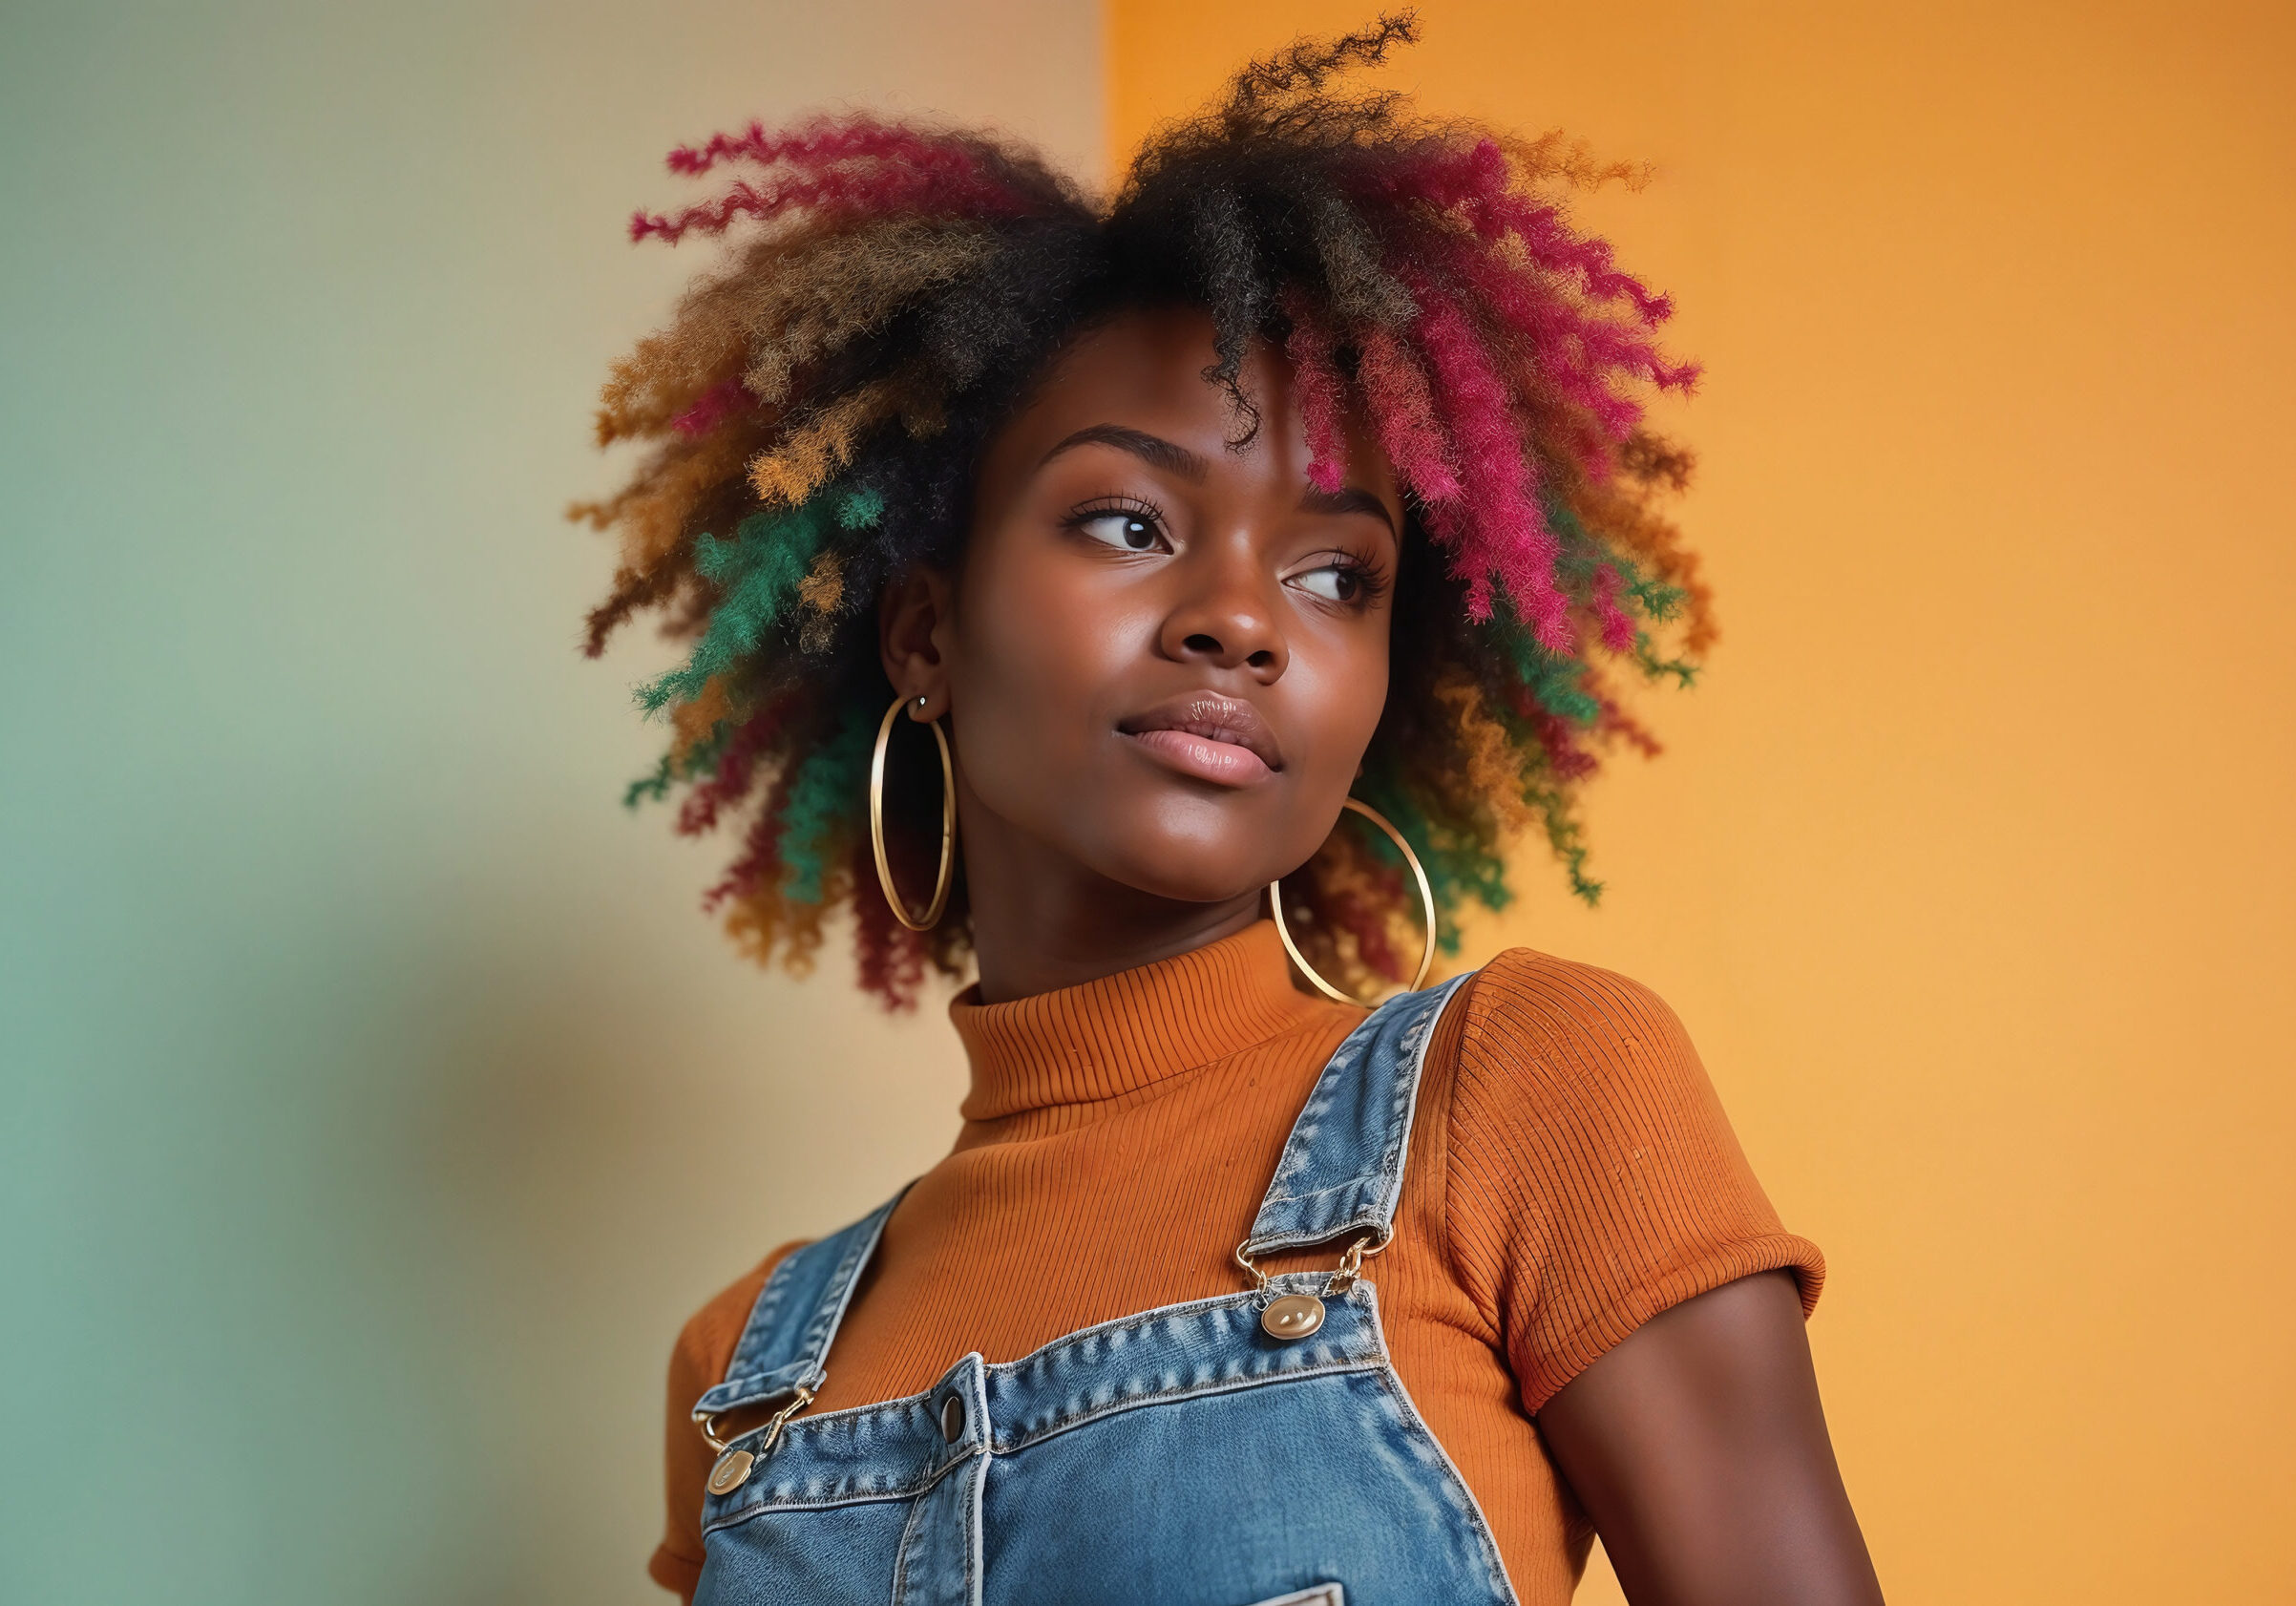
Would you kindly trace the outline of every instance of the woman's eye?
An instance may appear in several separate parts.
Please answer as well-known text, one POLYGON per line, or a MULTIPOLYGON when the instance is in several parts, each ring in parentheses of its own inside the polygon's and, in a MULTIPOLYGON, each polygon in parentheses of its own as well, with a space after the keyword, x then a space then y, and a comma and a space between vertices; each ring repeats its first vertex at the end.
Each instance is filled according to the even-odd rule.
POLYGON ((1128 512, 1108 512, 1088 516, 1079 520, 1076 527, 1092 539, 1118 549, 1138 552, 1153 551, 1161 544, 1161 532, 1153 520, 1140 514, 1128 512))
POLYGON ((1293 576, 1292 583, 1310 593, 1335 602, 1347 602, 1355 601, 1361 594, 1362 582, 1358 573, 1343 565, 1330 565, 1293 576))

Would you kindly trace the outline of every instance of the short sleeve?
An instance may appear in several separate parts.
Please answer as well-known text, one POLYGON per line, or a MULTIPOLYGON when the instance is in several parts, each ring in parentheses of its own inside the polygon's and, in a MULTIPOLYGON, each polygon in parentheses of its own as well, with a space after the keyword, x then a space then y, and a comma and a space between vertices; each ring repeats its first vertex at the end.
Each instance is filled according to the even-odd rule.
POLYGON ((1534 1414, 1565 1384, 1650 1319, 1698 1294, 1762 1270, 1794 1270, 1806 1312, 1814 1305, 1824 1272, 1817 1246, 1785 1231, 1748 1166, 1697 1056, 1675 1013, 1648 988, 1610 972, 1519 949, 1500 956, 1469 983, 1459 1019, 1449 1116, 1445 1211, 1453 1263, 1476 1303, 1500 1334, 1526 1409, 1534 1414))
POLYGON ((664 1536, 646 1568, 654 1581, 691 1602, 705 1560, 701 1522, 706 1478, 716 1457, 690 1416, 695 1401, 723 1379, 758 1296, 776 1264, 799 1243, 782 1245, 746 1276, 717 1295, 685 1323, 673 1349, 668 1371, 664 1446, 666 1523, 664 1536))

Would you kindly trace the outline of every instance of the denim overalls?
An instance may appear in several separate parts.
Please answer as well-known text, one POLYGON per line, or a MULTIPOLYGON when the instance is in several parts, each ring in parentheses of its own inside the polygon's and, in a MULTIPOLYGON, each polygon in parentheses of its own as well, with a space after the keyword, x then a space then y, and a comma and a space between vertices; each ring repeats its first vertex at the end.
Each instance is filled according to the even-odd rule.
MULTIPOLYGON (((798 1414, 823 1384, 833 1336, 894 1204, 785 1257, 763 1288, 723 1381, 694 1406, 706 1431, 721 1412, 781 1401, 776 1419, 730 1441, 711 1475, 702 1519, 706 1556, 695 1606, 1516 1606, 1494 1540, 1469 1490, 1411 1404, 1388 1359, 1372 1284, 1354 1275, 1362 1250, 1351 1248, 1338 1272, 1283 1273, 1238 1293, 1165 1307, 1071 1334, 1009 1363, 964 1356, 926 1393, 811 1417, 798 1414)), ((1238 1259, 1329 1243, 1378 1249, 1393 1231, 1421 1071, 1436 1020, 1462 979, 1386 1003, 1346 1039, 1324 1068, 1295 1124, 1238 1259)))

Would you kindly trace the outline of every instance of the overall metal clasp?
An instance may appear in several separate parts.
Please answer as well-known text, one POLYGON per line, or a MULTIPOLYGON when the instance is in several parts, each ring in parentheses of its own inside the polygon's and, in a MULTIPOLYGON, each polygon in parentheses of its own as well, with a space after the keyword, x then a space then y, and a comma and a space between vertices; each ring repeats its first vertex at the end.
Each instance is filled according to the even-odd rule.
MULTIPOLYGON (((1320 1328, 1327 1315, 1323 1299, 1305 1293, 1270 1298, 1262 1307, 1260 1325, 1269 1336, 1282 1342, 1293 1342, 1310 1336, 1320 1328)), ((1346 1295, 1359 1278, 1363 1258, 1385 1248, 1388 1239, 1362 1236, 1350 1245, 1323 1289, 1326 1299, 1346 1295)), ((1271 1278, 1246 1254, 1249 1240, 1234 1251, 1234 1260, 1256 1279, 1256 1291, 1264 1298, 1270 1293, 1271 1278)))
POLYGON ((786 1423, 811 1403, 815 1395, 812 1389, 798 1387, 788 1405, 772 1417, 764 1428, 764 1436, 753 1448, 735 1448, 716 1431, 722 1413, 714 1413, 701 1421, 699 1426, 706 1443, 721 1454, 706 1481, 709 1494, 723 1496, 740 1488, 774 1447, 786 1423))

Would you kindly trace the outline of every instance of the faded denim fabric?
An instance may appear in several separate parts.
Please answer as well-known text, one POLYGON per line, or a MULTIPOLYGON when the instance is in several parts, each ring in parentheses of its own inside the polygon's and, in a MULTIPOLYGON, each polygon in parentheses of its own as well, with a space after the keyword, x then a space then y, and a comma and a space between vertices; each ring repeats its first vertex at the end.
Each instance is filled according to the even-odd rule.
MULTIPOLYGON (((1329 1272, 1277 1276, 1268 1287, 1166 1307, 1071 1334, 1010 1363, 967 1355, 922 1395, 789 1421, 743 1484, 705 1502, 706 1556, 696 1606, 1516 1606, 1495 1543, 1463 1479, 1419 1416, 1392 1368, 1368 1279, 1334 1296, 1329 1272), (1318 1331, 1290 1342, 1265 1334, 1258 1317, 1273 1297, 1319 1294, 1328 1311, 1318 1331)), ((1333 1055, 1296 1121, 1253 1230, 1248 1253, 1391 1234, 1427 1040, 1457 981, 1383 1004, 1333 1055)), ((786 1257, 762 1291, 725 1381, 696 1403, 696 1418, 819 1386, 837 1324, 893 1206, 786 1257)), ((733 1442, 754 1451, 763 1429, 733 1442)))

